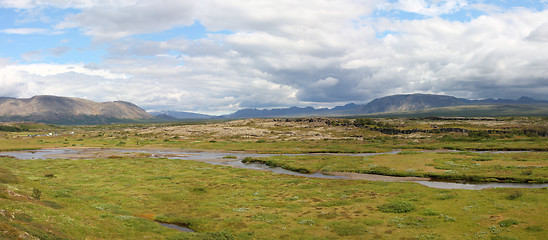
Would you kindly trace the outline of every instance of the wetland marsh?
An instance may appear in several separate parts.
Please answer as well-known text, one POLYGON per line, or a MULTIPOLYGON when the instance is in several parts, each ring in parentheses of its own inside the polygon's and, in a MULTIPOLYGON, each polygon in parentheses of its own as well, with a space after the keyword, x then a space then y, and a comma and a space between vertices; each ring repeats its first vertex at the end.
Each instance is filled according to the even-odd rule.
POLYGON ((547 230, 548 192, 546 188, 497 188, 477 190, 431 188, 412 182, 394 182, 313 178, 231 167, 224 164, 246 159, 294 170, 311 173, 380 174, 388 176, 422 177, 489 182, 545 183, 548 176, 548 141, 544 133, 548 120, 544 118, 502 118, 493 120, 374 119, 361 122, 348 119, 263 119, 202 123, 77 126, 29 125, 26 131, 0 132, 0 151, 29 154, 18 159, 6 153, 0 153, 0 237, 12 239, 135 239, 353 239, 543 239, 547 230), (186 234, 163 226, 157 222, 186 226, 196 232, 186 234), (56 149, 56 156, 40 157, 40 149, 56 149), (458 132, 433 131, 448 128, 467 130, 458 132), (407 129, 421 130, 400 133, 407 129), (199 152, 208 153, 201 158, 199 152))

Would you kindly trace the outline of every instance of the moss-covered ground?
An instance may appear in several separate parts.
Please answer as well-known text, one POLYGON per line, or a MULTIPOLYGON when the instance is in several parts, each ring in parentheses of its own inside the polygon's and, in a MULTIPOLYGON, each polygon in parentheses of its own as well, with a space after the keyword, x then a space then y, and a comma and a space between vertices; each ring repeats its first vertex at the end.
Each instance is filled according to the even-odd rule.
POLYGON ((134 158, 79 160, 21 160, 2 158, 2 182, 0 192, 0 235, 5 238, 16 238, 25 234, 45 239, 135 239, 204 237, 194 233, 182 233, 159 226, 153 219, 186 225, 200 233, 242 239, 333 239, 340 238, 371 239, 478 239, 504 236, 519 239, 542 239, 546 234, 548 223, 545 215, 548 208, 548 189, 444 190, 429 188, 413 183, 393 183, 360 181, 311 179, 229 167, 216 166, 185 160, 134 158), (400 212, 398 204, 408 204, 412 208, 400 212), (510 219, 517 223, 502 227, 501 222, 510 219), (382 205, 395 202, 396 206, 382 205))
MULTIPOLYGON (((548 188, 529 189, 444 190, 426 187, 412 182, 371 182, 367 181, 315 179, 221 166, 186 160, 122 156, 118 158, 23 160, 0 156, 0 238, 5 239, 345 239, 545 239, 548 229, 548 188), (197 233, 183 233, 159 225, 156 221, 180 224, 193 229, 197 233)), ((492 120, 373 119, 356 124, 347 120, 248 120, 195 124, 157 124, 90 126, 76 126, 26 125, 18 130, 10 128, 0 132, 0 147, 1 151, 61 147, 150 148, 207 149, 274 153, 345 152, 386 152, 402 148, 402 153, 360 157, 340 156, 287 156, 268 159, 295 167, 302 167, 312 171, 385 171, 389 175, 417 175, 431 173, 470 176, 489 181, 515 180, 545 181, 548 142, 544 133, 547 120, 542 118, 503 118, 492 120), (473 150, 528 150, 527 152, 483 153, 473 150), (423 152, 423 150, 444 150, 448 149, 468 150, 463 152, 423 152), (448 127, 467 130, 458 132, 431 131, 448 127), (410 129, 421 130, 407 133, 397 132, 410 129)))
POLYGON ((261 162, 271 166, 276 166, 291 170, 309 173, 316 172, 347 172, 376 174, 392 176, 403 176, 426 177, 451 180, 460 180, 480 182, 510 182, 543 183, 548 182, 548 152, 459 152, 446 152, 403 151, 396 154, 383 154, 371 156, 315 155, 304 155, 292 156, 283 155, 247 160, 249 162, 261 162))

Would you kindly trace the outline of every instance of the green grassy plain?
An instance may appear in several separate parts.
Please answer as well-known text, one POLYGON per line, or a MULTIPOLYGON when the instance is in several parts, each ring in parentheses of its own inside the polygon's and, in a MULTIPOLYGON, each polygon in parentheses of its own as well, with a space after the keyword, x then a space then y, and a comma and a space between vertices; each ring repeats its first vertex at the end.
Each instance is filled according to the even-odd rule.
MULTIPOLYGON (((0 156, 0 239, 304 239, 545 239, 548 229, 548 188, 528 189, 445 190, 426 187, 412 182, 381 182, 316 179, 214 165, 186 160, 124 156, 98 159, 69 159, 21 160, 0 156), (174 223, 190 227, 197 233, 182 233, 159 225, 156 221, 174 223)), ((60 126, 27 124, 15 132, 12 127, 0 132, 0 151, 62 147, 207 149, 269 153, 321 153, 386 152, 402 148, 402 153, 371 156, 280 156, 265 159, 290 168, 303 168, 310 172, 321 171, 377 172, 388 175, 423 176, 428 173, 444 175, 472 177, 487 181, 547 181, 548 142, 545 133, 547 118, 520 117, 489 120, 444 120, 388 118, 364 121, 363 126, 344 119, 318 120, 243 120, 224 122, 181 124, 136 124, 93 126, 60 126), (481 153, 473 150, 534 150, 529 152, 481 153), (416 129, 421 130, 408 134, 386 134, 381 127, 390 131, 416 129), (431 129, 463 128, 470 132, 439 132, 431 129), (445 150, 449 149, 466 150, 462 152, 423 152, 423 150, 445 150)))
POLYGON ((444 152, 403 151, 396 154, 384 154, 372 156, 324 156, 312 155, 290 156, 275 156, 250 160, 249 162, 261 162, 271 166, 281 167, 287 169, 310 173, 315 172, 346 172, 363 173, 396 176, 430 177, 438 179, 474 181, 479 182, 519 182, 542 183, 548 182, 548 152, 488 152, 484 153, 468 152, 444 152))
POLYGON ((44 239, 106 239, 159 238, 182 239, 189 237, 201 238, 205 234, 243 239, 333 239, 345 237, 359 239, 471 239, 504 236, 519 239, 543 239, 548 222, 545 217, 548 206, 546 189, 493 189, 477 191, 432 189, 413 183, 397 183, 311 179, 229 167, 214 166, 194 161, 139 158, 76 160, 20 160, 1 158, 3 179, 12 179, 16 176, 16 181, 2 180, 0 203, 0 232, 4 238, 16 238, 24 233, 44 239), (177 232, 160 226, 153 219, 186 225, 202 234, 177 232), (404 213, 380 211, 384 203, 403 202, 412 205, 414 209, 404 213), (512 218, 518 224, 502 227, 500 222, 512 218), (34 189, 42 193, 37 197, 34 189))
POLYGON ((546 139, 548 135, 548 118, 528 117, 513 117, 476 120, 439 120, 396 118, 375 119, 368 125, 355 126, 349 119, 338 119, 273 120, 263 119, 205 123, 135 124, 84 126, 59 126, 40 124, 23 124, 28 131, 10 132, 0 132, 0 151, 23 149, 36 149, 56 147, 94 147, 117 148, 157 148, 206 149, 268 153, 352 153, 387 152, 396 149, 421 149, 428 150, 445 149, 469 151, 518 151, 523 150, 548 151, 546 139), (413 130, 426 131, 407 134, 386 134, 381 131, 390 129, 401 130, 413 130), (470 133, 454 132, 435 132, 447 128, 462 129, 470 133), (39 135, 34 138, 28 135, 39 135), (43 136, 51 133, 51 136, 43 136))

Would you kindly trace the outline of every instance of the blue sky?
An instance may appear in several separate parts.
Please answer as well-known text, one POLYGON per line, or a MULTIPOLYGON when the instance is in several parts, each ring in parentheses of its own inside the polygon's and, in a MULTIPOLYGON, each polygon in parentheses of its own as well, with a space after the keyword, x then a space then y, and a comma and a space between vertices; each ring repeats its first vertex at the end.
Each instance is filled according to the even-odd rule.
POLYGON ((548 100, 548 1, 454 1, 418 0, 330 1, 326 0, 292 1, 224 1, 220 0, 188 1, 175 0, 158 3, 143 0, 99 1, 42 1, 28 0, 16 1, 0 0, 0 96, 25 98, 44 94, 85 98, 96 101, 129 100, 148 110, 175 110, 215 114, 229 113, 242 108, 268 108, 298 106, 331 107, 351 102, 365 103, 375 98, 393 94, 414 93, 444 94, 468 98, 517 98, 525 96, 548 100))

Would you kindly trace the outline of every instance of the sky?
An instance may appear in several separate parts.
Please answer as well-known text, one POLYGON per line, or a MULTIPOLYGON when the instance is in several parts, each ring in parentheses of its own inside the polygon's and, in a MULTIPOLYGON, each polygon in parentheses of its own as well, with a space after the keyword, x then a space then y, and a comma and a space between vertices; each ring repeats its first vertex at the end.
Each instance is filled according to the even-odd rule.
POLYGON ((416 93, 441 94, 471 99, 496 98, 518 99, 521 95, 548 101, 548 0, 367 0, 252 0, 165 0, 161 1, 139 0, 0 0, 0 96, 26 98, 38 95, 52 95, 83 98, 100 102, 123 100, 134 103, 148 111, 174 110, 217 115, 231 113, 244 108, 275 108, 296 106, 333 107, 352 102, 362 104, 387 95, 416 93))

